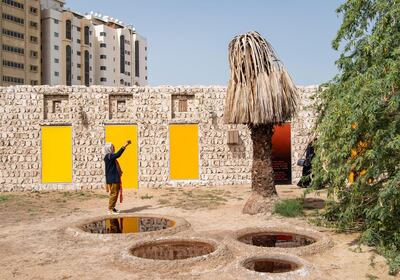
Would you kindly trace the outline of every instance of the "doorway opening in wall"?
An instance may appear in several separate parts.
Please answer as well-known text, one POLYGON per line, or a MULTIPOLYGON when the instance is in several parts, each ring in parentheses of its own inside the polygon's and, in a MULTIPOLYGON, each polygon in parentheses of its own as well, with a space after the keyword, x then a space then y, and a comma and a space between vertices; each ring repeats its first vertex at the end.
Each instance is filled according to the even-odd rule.
POLYGON ((170 147, 169 149, 170 153, 169 157, 170 177, 171 180, 197 180, 199 177, 199 147, 198 124, 170 124, 169 129, 169 141, 170 147))
POLYGON ((125 150, 123 154, 118 160, 118 161, 123 172, 121 179, 123 188, 138 188, 138 129, 137 125, 115 125, 105 125, 105 141, 110 142, 114 145, 116 153, 124 144, 127 140, 131 140, 132 144, 125 150))
POLYGON ((274 171, 274 179, 276 184, 291 184, 292 179, 291 148, 291 123, 285 123, 281 125, 276 125, 274 128, 274 133, 272 139, 272 163, 274 171))

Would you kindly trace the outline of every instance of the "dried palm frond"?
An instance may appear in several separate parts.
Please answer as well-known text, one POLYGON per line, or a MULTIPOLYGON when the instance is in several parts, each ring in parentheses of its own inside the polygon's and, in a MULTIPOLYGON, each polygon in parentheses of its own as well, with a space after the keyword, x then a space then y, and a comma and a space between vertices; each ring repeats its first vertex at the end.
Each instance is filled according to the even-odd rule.
POLYGON ((271 45, 257 32, 250 32, 235 37, 229 44, 229 60, 231 71, 231 75, 226 98, 225 111, 225 123, 256 124, 279 123, 289 120, 295 111, 297 100, 297 89, 285 69, 282 63, 277 57, 271 45))

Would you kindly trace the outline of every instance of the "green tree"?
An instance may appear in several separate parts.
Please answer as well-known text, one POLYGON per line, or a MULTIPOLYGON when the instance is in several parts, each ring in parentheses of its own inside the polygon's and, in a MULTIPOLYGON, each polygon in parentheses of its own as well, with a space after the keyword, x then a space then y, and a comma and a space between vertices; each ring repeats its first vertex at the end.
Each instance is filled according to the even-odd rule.
POLYGON ((313 187, 327 186, 330 194, 335 198, 327 207, 325 218, 341 229, 362 230, 362 241, 370 245, 376 246, 380 252, 388 258, 390 266, 390 273, 395 274, 400 266, 400 112, 400 0, 348 0, 336 10, 343 16, 343 21, 332 44, 334 49, 342 51, 337 63, 339 74, 318 93, 318 102, 319 117, 317 127, 319 137, 316 146, 316 156, 313 162, 313 187), (350 174, 354 175, 354 181, 348 179, 350 174))

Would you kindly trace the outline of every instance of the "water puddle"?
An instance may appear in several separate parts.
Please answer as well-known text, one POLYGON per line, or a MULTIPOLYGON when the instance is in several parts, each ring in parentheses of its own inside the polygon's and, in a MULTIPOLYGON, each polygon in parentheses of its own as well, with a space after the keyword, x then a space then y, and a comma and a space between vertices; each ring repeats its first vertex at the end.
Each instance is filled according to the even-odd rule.
POLYGON ((109 218, 102 220, 89 223, 83 226, 82 230, 86 232, 100 234, 118 234, 135 233, 157 231, 169 228, 174 226, 175 222, 171 220, 163 218, 143 217, 119 217, 117 218, 109 218))
POLYGON ((306 246, 316 242, 313 238, 295 234, 287 233, 280 233, 262 232, 260 233, 250 233, 245 235, 238 238, 239 241, 250 245, 262 247, 271 247, 288 248, 292 248, 306 246))

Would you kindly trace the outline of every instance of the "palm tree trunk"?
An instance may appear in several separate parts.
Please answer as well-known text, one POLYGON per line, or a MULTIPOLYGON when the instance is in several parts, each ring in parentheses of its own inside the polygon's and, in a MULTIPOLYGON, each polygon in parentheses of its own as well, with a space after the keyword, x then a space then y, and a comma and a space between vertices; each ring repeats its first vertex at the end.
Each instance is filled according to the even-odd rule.
POLYGON ((273 201, 277 199, 277 194, 274 182, 274 174, 271 157, 272 153, 272 146, 273 124, 262 124, 260 125, 249 125, 253 146, 252 182, 252 194, 244 206, 243 213, 250 214, 264 213, 272 210, 273 201))

